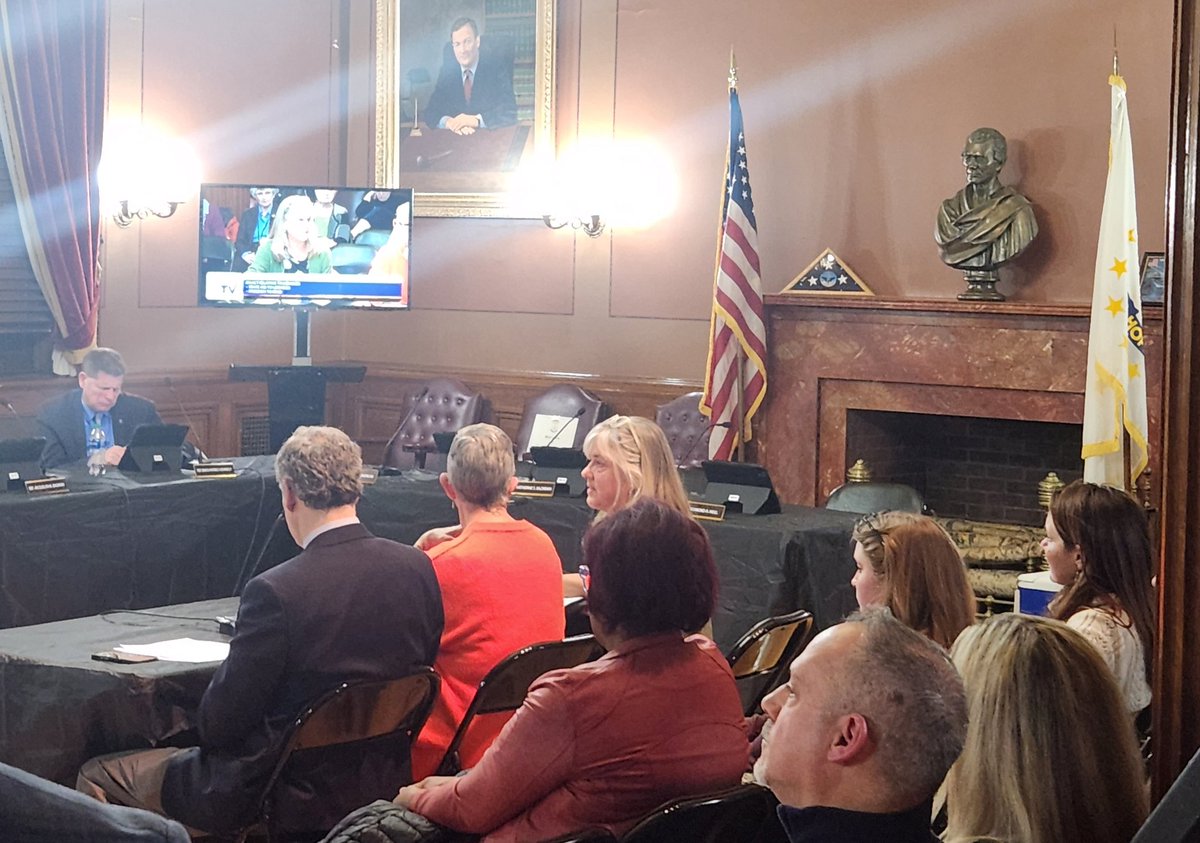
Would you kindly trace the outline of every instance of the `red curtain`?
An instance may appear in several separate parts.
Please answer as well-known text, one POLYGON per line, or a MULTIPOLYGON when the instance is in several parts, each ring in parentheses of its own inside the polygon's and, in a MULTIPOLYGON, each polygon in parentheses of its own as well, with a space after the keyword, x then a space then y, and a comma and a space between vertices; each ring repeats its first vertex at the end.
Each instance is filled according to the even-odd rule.
POLYGON ((106 67, 106 0, 0 0, 7 120, 6 148, 26 240, 35 273, 59 324, 64 350, 84 349, 94 343, 99 302, 98 247, 100 232, 99 196, 96 175, 101 153, 106 67))

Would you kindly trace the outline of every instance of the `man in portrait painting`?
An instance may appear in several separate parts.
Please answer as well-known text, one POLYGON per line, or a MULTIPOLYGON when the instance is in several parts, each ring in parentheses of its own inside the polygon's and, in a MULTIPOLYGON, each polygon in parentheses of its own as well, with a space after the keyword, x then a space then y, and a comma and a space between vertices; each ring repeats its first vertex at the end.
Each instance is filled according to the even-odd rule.
POLYGON ((480 129, 494 129, 515 124, 517 115, 513 84, 513 58, 511 49, 505 50, 500 43, 485 42, 474 20, 465 17, 456 19, 451 26, 451 34, 437 82, 422 117, 429 126, 448 129, 460 135, 471 134, 480 129))

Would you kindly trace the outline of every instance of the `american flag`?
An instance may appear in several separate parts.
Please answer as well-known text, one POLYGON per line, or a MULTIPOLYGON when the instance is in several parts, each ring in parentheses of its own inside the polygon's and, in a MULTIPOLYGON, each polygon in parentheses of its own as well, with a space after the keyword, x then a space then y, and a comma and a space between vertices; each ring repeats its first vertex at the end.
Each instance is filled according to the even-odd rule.
POLYGON ((762 402, 766 392, 765 331, 756 224, 751 192, 741 109, 736 86, 736 72, 730 72, 730 129, 721 226, 710 328, 710 344, 701 411, 709 417, 713 429, 709 444, 709 459, 730 460, 740 442, 752 439, 750 420, 762 402))

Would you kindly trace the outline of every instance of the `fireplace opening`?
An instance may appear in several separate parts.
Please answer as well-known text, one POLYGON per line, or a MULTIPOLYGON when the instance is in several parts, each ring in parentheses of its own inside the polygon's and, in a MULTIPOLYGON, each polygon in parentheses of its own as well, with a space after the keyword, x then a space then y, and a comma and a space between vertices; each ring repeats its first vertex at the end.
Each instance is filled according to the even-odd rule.
POLYGON ((922 493, 928 507, 939 516, 1033 526, 1043 524, 1046 511, 1038 503, 1038 483, 1050 472, 1055 472, 1065 484, 1082 477, 1083 466, 1080 454, 1081 426, 1077 424, 850 409, 846 418, 846 466, 862 459, 870 469, 873 481, 907 483, 922 493))

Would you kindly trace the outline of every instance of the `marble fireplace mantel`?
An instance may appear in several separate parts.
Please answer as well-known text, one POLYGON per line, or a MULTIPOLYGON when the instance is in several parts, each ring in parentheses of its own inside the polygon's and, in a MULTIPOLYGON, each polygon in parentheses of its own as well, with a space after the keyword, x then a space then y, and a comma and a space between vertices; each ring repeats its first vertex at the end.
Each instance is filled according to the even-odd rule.
MULTIPOLYGON (((1086 305, 1052 305, 1021 303, 966 303, 955 300, 901 300, 779 294, 766 296, 768 331, 768 391, 756 431, 757 459, 768 467, 781 498, 790 504, 821 505, 831 490, 842 483, 846 468, 846 417, 850 410, 876 410, 1033 421, 1082 423, 1090 307, 1086 305)), ((1149 307, 1146 316, 1150 442, 1158 443, 1162 376, 1162 307, 1149 307)), ((1158 478, 1157 449, 1152 444, 1151 475, 1158 478)))

